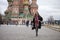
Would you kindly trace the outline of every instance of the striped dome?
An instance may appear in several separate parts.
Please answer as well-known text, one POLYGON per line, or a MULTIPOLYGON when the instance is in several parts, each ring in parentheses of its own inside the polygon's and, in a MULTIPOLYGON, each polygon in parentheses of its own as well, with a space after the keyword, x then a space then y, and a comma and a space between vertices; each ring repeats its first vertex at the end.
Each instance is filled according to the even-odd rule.
POLYGON ((38 9, 38 5, 36 4, 31 4, 31 7, 37 7, 38 9))

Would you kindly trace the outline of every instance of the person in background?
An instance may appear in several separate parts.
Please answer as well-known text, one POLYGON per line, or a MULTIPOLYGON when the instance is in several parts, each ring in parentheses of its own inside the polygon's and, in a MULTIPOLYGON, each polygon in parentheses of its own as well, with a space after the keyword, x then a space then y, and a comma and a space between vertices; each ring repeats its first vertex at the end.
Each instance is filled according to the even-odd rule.
POLYGON ((26 25, 28 28, 29 24, 29 20, 26 21, 26 25))
POLYGON ((0 24, 3 24, 2 17, 1 13, 0 16, 0 24))

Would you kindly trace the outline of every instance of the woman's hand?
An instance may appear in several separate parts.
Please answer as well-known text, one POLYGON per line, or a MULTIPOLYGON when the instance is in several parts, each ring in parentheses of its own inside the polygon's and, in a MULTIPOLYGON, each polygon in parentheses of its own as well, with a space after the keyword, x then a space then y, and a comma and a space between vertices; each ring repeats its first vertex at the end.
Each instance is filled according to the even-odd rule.
POLYGON ((37 21, 42 22, 40 20, 37 21))

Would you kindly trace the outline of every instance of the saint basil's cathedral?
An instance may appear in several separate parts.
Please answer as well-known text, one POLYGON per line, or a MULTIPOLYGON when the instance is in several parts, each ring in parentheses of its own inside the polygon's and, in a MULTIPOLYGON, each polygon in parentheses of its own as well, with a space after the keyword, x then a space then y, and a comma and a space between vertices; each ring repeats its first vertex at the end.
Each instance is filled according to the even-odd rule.
POLYGON ((23 20, 32 20, 33 17, 36 12, 38 12, 38 9, 37 0, 7 0, 8 2, 8 7, 6 11, 5 10, 6 18, 9 19, 10 19, 14 21, 15 20, 19 22, 21 22, 23 20))

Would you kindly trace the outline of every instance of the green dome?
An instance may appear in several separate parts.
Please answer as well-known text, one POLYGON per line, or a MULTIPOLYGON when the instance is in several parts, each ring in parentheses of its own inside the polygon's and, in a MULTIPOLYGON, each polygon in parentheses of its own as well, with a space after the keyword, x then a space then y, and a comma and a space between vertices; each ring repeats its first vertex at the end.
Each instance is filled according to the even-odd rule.
POLYGON ((12 2, 14 0, 7 0, 8 2, 12 2))

